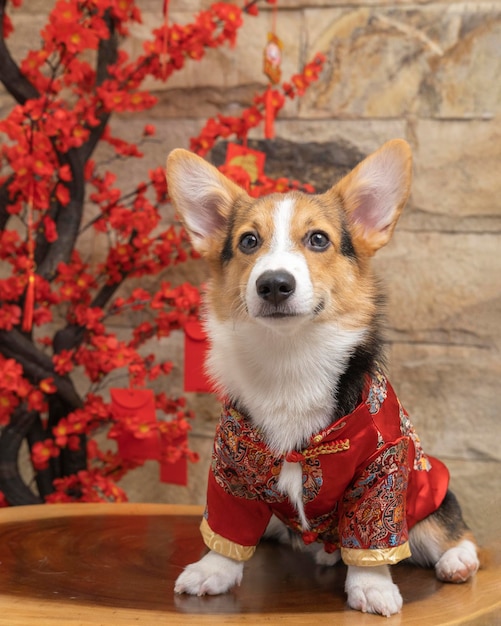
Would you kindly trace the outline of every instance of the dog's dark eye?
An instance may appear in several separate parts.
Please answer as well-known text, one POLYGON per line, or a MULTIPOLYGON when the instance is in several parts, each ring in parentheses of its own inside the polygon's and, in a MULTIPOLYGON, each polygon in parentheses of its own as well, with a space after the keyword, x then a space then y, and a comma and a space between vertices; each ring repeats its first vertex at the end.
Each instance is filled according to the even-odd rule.
POLYGON ((255 233, 249 232, 243 234, 240 238, 238 246, 241 251, 245 253, 251 253, 259 247, 260 243, 258 236, 255 233))
POLYGON ((330 240, 328 236, 324 232, 320 231, 314 231, 308 235, 307 240, 307 246, 311 249, 317 251, 322 251, 326 249, 330 244, 330 240))

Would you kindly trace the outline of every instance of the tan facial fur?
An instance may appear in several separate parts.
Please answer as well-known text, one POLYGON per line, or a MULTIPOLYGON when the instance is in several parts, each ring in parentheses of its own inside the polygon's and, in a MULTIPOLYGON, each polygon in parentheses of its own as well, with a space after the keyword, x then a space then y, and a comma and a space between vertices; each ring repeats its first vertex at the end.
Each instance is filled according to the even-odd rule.
MULTIPOLYGON (((269 253, 275 233, 274 213, 277 203, 289 197, 293 204, 293 216, 289 235, 291 246, 290 251, 304 256, 313 289, 313 300, 311 308, 311 318, 316 322, 336 319, 342 327, 352 329, 365 326, 373 312, 371 293, 372 278, 369 265, 366 260, 349 258, 341 252, 342 214, 340 200, 328 205, 324 198, 295 193, 287 196, 273 196, 239 206, 234 213, 234 226, 231 239, 232 258, 225 264, 220 261, 224 240, 221 236, 214 239, 207 254, 207 258, 212 268, 212 287, 209 295, 213 309, 221 319, 244 317, 248 315, 245 305, 245 296, 250 275, 256 263, 269 253), (239 238, 247 232, 255 232, 261 240, 260 248, 252 254, 246 254, 238 250, 239 238), (305 242, 308 235, 316 231, 324 232, 329 238, 331 243, 325 251, 320 252, 309 249, 305 242), (324 309, 315 316, 312 312, 321 302, 324 309)), ((286 259, 283 268, 287 269, 286 259)))

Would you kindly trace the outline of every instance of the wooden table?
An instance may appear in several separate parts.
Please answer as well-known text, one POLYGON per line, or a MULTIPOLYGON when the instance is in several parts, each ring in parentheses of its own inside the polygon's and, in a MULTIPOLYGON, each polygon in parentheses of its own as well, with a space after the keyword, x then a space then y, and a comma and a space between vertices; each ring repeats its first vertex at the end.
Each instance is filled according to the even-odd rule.
POLYGON ((331 624, 338 626, 472 624, 486 626, 501 624, 501 550, 489 549, 487 564, 472 582, 457 586, 439 583, 432 572, 402 565, 394 567, 394 578, 399 585, 405 601, 403 612, 388 619, 352 611, 347 608, 343 591, 345 567, 340 565, 330 568, 316 566, 308 555, 293 552, 286 547, 264 542, 247 565, 241 587, 223 596, 195 597, 173 594, 174 580, 185 565, 199 558, 204 550, 198 531, 201 508, 164 505, 104 504, 69 504, 11 508, 0 510, 0 624, 8 626, 54 626, 190 625, 263 624, 285 626, 331 624))

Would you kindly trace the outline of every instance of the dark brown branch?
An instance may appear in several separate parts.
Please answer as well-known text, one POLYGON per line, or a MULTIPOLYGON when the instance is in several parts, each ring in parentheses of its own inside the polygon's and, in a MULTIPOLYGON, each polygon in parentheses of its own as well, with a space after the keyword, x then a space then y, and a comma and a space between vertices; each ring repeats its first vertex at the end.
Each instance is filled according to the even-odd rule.
MULTIPOLYGON (((47 254, 51 244, 47 240, 45 236, 45 231, 43 227, 39 226, 37 230, 35 246, 35 266, 38 267, 41 263, 47 254)), ((60 206, 57 201, 53 201, 45 215, 46 215, 55 221, 56 216, 60 206)))
MULTIPOLYGON (((84 168, 87 161, 91 156, 104 131, 111 113, 102 113, 98 115, 99 124, 91 129, 88 140, 78 149, 73 149, 65 153, 57 153, 58 159, 61 165, 69 165, 72 175, 72 179, 68 184, 70 203, 66 206, 58 206, 54 216, 58 234, 58 239, 49 246, 42 244, 43 248, 39 247, 36 254, 38 261, 38 273, 48 280, 52 280, 55 276, 59 262, 68 263, 78 235, 82 219, 85 197, 85 191, 84 168)), ((96 73, 97 77, 96 85, 100 84, 109 76, 108 66, 116 62, 118 51, 118 38, 116 34, 113 21, 108 14, 106 18, 110 35, 108 39, 101 40, 98 49, 96 73)))
POLYGON ((71 257, 71 253, 74 248, 77 236, 79 231, 83 213, 85 194, 84 165, 81 161, 77 150, 72 149, 67 153, 58 155, 61 165, 69 164, 73 178, 68 184, 70 199, 68 205, 59 207, 55 218, 58 235, 58 239, 49 247, 45 256, 38 266, 37 273, 46 279, 51 280, 55 277, 58 266, 60 262, 68 263, 71 257))
MULTIPOLYGON (((54 352, 57 353, 64 349, 68 350, 77 347, 82 341, 85 335, 85 328, 74 324, 68 324, 66 327, 58 331, 54 337, 53 346, 54 352)), ((127 273, 121 273, 121 281, 111 284, 105 284, 96 295, 90 305, 92 308, 104 308, 109 301, 127 277, 127 273)), ((130 244, 138 234, 134 229, 129 239, 130 244)))
POLYGON ((11 217, 7 210, 10 200, 8 188, 14 177, 12 174, 0 187, 0 232, 4 230, 10 217, 11 217))
POLYGON ((4 494, 10 505, 22 505, 38 504, 43 501, 32 492, 30 488, 23 482, 18 469, 18 454, 23 440, 33 425, 37 417, 36 413, 27 411, 23 408, 16 409, 9 424, 3 429, 0 438, 0 489, 4 494))
POLYGON ((72 382, 68 377, 61 376, 54 372, 52 361, 50 357, 39 351, 29 339, 19 331, 15 330, 8 331, 0 330, 0 352, 7 358, 15 359, 23 368, 24 373, 31 383, 36 385, 45 378, 52 377, 57 388, 57 393, 73 410, 82 407, 83 403, 72 382))
MULTIPOLYGON (((109 34, 109 38, 100 40, 98 51, 96 67, 96 87, 100 86, 103 82, 109 78, 109 72, 108 68, 116 63, 118 56, 119 39, 116 31, 114 22, 107 10, 104 18, 108 27, 109 34)), ((97 115, 101 123, 92 129, 89 138, 86 143, 79 148, 79 154, 83 164, 90 158, 98 142, 99 141, 111 115, 110 112, 103 112, 97 115)))
MULTIPOLYGON (((48 495, 54 492, 53 480, 54 476, 50 468, 37 471, 35 478, 40 496, 44 499, 48 495)), ((40 416, 37 415, 31 427, 27 433, 26 437, 30 450, 31 450, 34 444, 45 440, 48 436, 48 432, 44 428, 40 416)))
MULTIPOLYGON (((71 475, 77 473, 78 471, 86 469, 87 465, 86 447, 87 441, 87 436, 83 433, 79 438, 80 447, 76 450, 64 448, 61 449, 59 457, 52 460, 51 465, 52 474, 53 478, 71 475)), ((72 407, 67 405, 59 395, 54 394, 49 397, 49 411, 48 430, 50 433, 55 426, 72 411, 72 407)))
POLYGON ((9 204, 9 192, 8 187, 13 177, 9 177, 0 188, 0 232, 4 230, 10 217, 9 211, 8 213, 7 208, 9 204))
POLYGON ((39 97, 39 93, 29 80, 21 73, 18 66, 13 59, 6 45, 3 35, 3 29, 2 27, 4 19, 7 0, 0 0, 0 58, 2 61, 0 64, 0 80, 8 91, 15 99, 18 103, 23 104, 30 99, 39 97))
MULTIPOLYGON (((85 335, 85 328, 81 326, 69 323, 66 327, 58 331, 54 338, 53 345, 54 353, 59 353, 63 350, 67 350, 75 348, 79 346, 83 340, 85 335)), ((126 276, 124 275, 121 281, 113 284, 105 284, 96 295, 90 306, 98 308, 104 308, 111 298, 121 285, 126 276)))

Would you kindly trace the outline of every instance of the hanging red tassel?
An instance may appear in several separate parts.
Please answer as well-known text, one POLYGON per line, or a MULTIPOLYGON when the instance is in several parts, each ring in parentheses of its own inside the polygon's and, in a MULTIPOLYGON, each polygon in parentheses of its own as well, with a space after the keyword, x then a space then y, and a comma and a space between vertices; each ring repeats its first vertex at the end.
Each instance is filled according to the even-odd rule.
POLYGON ((168 39, 169 33, 168 24, 168 20, 169 0, 164 0, 163 3, 164 29, 164 35, 163 40, 162 51, 160 57, 160 61, 162 68, 162 76, 164 80, 167 78, 167 62, 168 58, 167 54, 168 50, 168 39))
POLYGON ((22 331, 27 333, 31 332, 33 321, 35 294, 35 268, 34 251, 33 228, 33 199, 34 191, 32 182, 28 200, 27 217, 27 240, 28 262, 28 273, 27 286, 25 296, 24 308, 22 324, 22 331))
POLYGON ((22 328, 23 332, 30 332, 32 328, 33 320, 34 307, 35 293, 35 277, 33 273, 29 274, 27 287, 25 297, 23 319, 22 324, 22 328))
MULTIPOLYGON (((272 15, 272 30, 268 33, 267 42, 263 54, 263 71, 268 78, 271 84, 276 85, 281 79, 281 67, 283 43, 276 34, 277 0, 275 0, 272 15)), ((266 139, 271 139, 275 138, 274 121, 276 116, 276 112, 273 103, 273 91, 269 85, 264 95, 265 113, 265 119, 264 134, 266 139)))
POLYGON ((265 118, 264 133, 266 139, 273 139, 275 136, 274 122, 275 120, 275 110, 273 104, 273 94, 272 90, 269 85, 265 93, 265 118))

